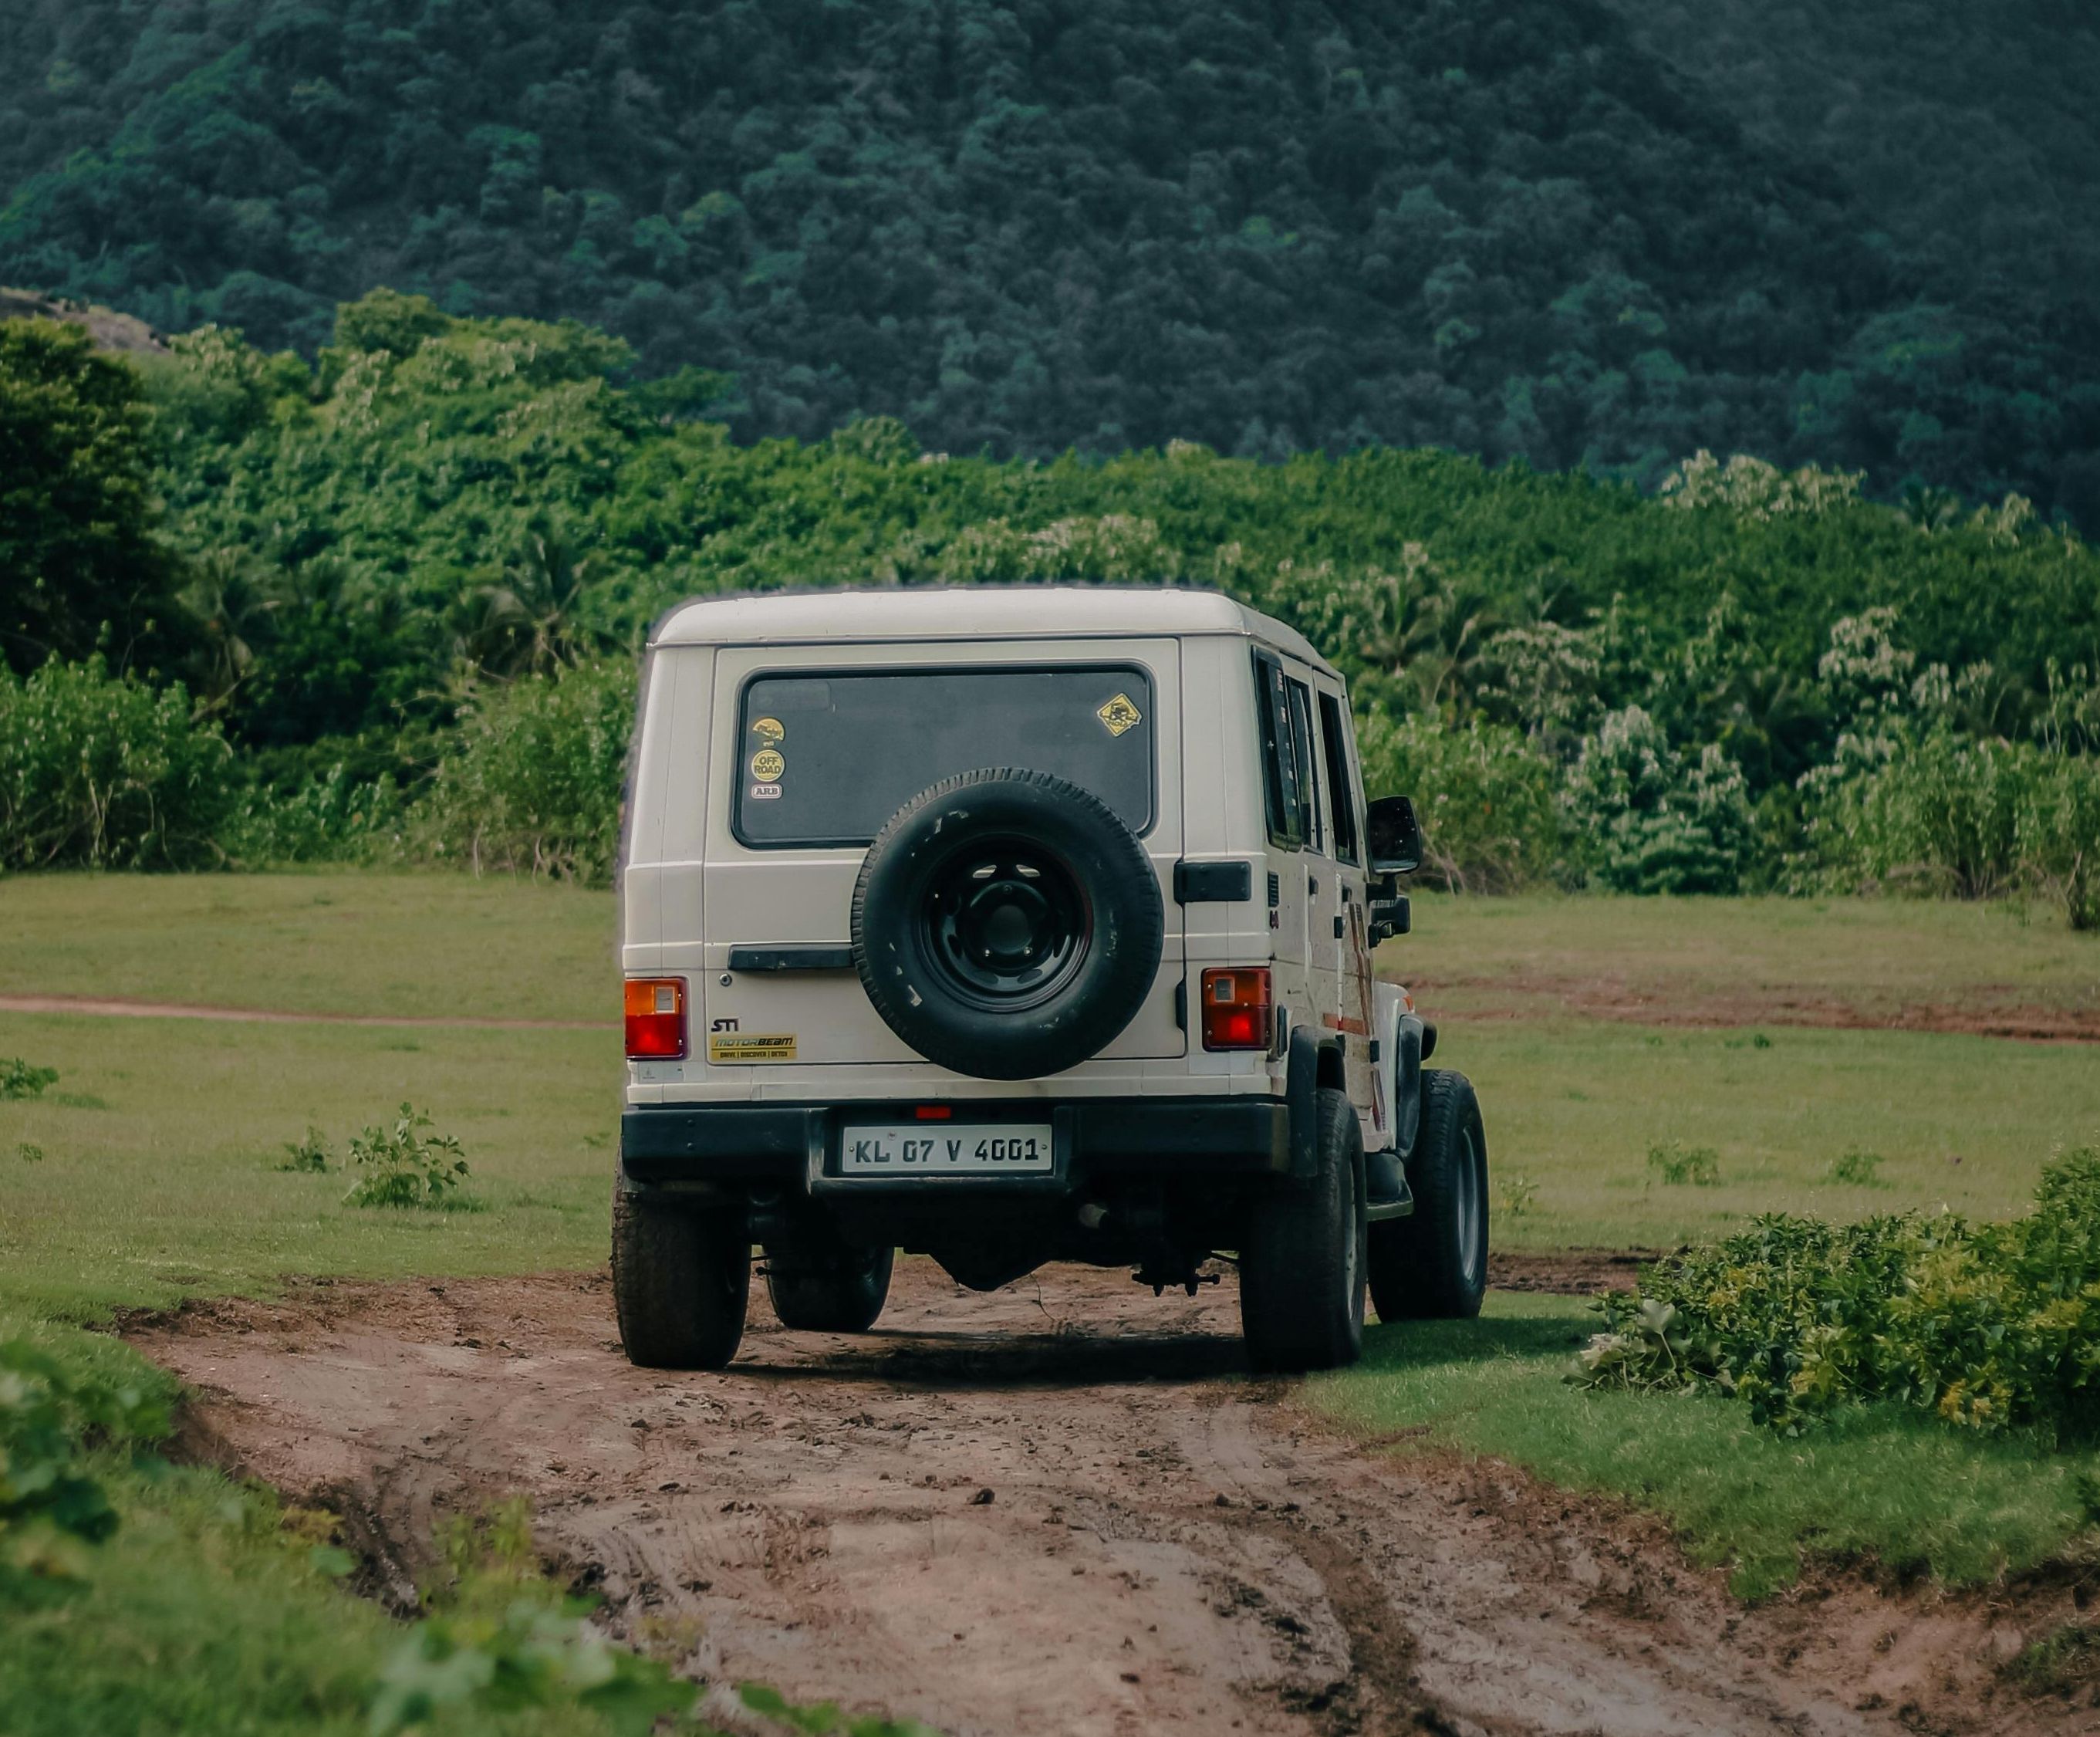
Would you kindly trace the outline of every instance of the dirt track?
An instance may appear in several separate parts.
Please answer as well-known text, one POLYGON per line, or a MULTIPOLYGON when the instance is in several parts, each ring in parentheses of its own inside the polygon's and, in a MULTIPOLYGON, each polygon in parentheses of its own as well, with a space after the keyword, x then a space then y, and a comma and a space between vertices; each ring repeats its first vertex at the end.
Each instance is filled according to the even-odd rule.
POLYGON ((435 1518, 503 1493, 528 1493, 549 1554, 604 1596, 615 1629, 692 1634, 686 1668, 714 1683, 750 1680, 972 1734, 1467 1731, 1641 1734, 2080 1729, 2032 1703, 1992 1705, 1990 1665, 2019 1640, 1980 1605, 1891 1603, 1860 1587, 1742 1612, 1710 1576, 1687 1568, 1659 1527, 1538 1488, 1499 1465, 1469 1467, 1340 1439, 1297 1412, 1287 1386, 1244 1375, 1230 1281, 1196 1299, 1154 1299, 1122 1275, 1057 1271, 988 1297, 960 1293, 926 1262, 909 1262, 880 1329, 858 1340, 783 1332, 755 1301, 753 1331, 728 1373, 670 1377, 632 1370, 618 1355, 604 1280, 580 1275, 408 1286, 309 1284, 280 1304, 214 1304, 137 1328, 130 1337, 201 1390, 192 1432, 203 1448, 292 1492, 333 1501, 397 1588, 435 1518))

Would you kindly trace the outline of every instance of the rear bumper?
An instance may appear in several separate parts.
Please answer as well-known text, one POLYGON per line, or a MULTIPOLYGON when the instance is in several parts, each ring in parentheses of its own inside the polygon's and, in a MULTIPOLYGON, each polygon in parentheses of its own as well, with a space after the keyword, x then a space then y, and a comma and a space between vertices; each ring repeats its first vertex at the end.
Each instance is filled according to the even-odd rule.
POLYGON ((1169 1098, 970 1103, 968 1120, 1052 1122, 1056 1160, 1052 1173, 1030 1176, 861 1179, 836 1175, 840 1131, 846 1124, 890 1120, 901 1107, 885 1103, 811 1105, 664 1105, 629 1107, 621 1117, 623 1171, 636 1184, 705 1183, 784 1189, 812 1195, 892 1193, 902 1190, 977 1190, 1003 1195, 1070 1191, 1096 1178, 1204 1178, 1289 1174, 1292 1162, 1290 1109, 1283 1098, 1169 1098))

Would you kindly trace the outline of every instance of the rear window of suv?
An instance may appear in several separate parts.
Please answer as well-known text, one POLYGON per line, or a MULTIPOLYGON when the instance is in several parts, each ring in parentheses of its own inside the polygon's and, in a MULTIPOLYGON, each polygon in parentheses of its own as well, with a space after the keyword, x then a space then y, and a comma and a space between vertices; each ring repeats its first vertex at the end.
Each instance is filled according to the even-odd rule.
POLYGON ((1015 767, 1055 774, 1094 793, 1139 836, 1152 828, 1154 802, 1154 695, 1149 676, 1137 666, 1114 665, 779 674, 752 678, 741 696, 734 832, 747 846, 864 846, 904 802, 941 780, 981 767, 1015 767))

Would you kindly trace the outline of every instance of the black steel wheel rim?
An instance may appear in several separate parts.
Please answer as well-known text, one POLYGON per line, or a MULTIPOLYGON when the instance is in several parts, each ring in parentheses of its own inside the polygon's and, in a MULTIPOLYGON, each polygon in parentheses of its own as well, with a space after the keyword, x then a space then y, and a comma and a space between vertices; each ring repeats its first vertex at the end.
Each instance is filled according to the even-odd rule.
POLYGON ((1076 877, 1062 859, 1032 840, 990 838, 973 842, 946 856, 927 874, 919 904, 920 941, 924 955, 951 990, 972 1006, 1000 1013, 1024 1010, 1055 997, 1077 975, 1091 948, 1092 910, 1076 877))

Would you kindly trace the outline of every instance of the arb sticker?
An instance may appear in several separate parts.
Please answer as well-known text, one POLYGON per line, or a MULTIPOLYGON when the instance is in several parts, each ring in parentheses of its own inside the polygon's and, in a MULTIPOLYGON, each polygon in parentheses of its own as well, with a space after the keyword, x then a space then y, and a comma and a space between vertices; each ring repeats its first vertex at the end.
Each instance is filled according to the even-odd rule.
POLYGON ((783 793, 780 785, 772 782, 759 782, 748 786, 749 799, 763 801, 780 799, 783 793))
POLYGON ((766 715, 755 720, 750 727, 751 733, 758 738, 767 746, 777 746, 784 738, 784 727, 779 719, 766 715))
POLYGON ((720 1063, 747 1063, 792 1061, 796 1059, 797 1041, 796 1034, 732 1033, 711 1034, 708 1040, 708 1060, 720 1063))
POLYGON ((1098 709, 1096 714, 1113 737, 1118 737, 1140 723, 1142 717, 1137 708, 1127 695, 1119 692, 1098 709))
POLYGON ((752 757, 749 767, 752 776, 761 782, 771 783, 778 781, 784 771, 785 764, 784 757, 777 750, 769 748, 759 751, 752 757))

